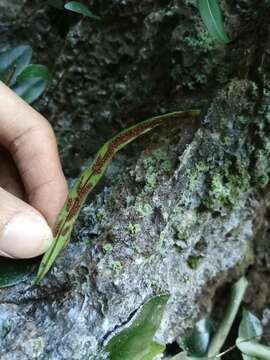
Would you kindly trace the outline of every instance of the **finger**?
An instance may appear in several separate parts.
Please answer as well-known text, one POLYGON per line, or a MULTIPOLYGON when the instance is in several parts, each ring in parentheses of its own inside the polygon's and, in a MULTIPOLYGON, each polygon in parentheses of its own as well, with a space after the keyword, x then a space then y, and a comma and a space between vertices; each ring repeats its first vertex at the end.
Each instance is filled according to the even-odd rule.
POLYGON ((1 201, 0 206, 0 255, 15 258, 29 258, 37 256, 45 252, 52 242, 52 232, 43 216, 29 205, 6 191, 0 188, 0 197, 1 201))
POLYGON ((14 160, 21 176, 28 199, 30 204, 41 212, 46 218, 50 225, 53 225, 57 215, 63 205, 67 195, 67 187, 60 163, 55 136, 49 123, 38 113, 21 99, 0 81, 0 104, 4 104, 0 109, 0 143, 8 149, 14 160))
POLYGON ((25 192, 17 169, 15 165, 13 160, 9 154, 4 148, 0 148, 0 187, 9 192, 15 196, 22 199, 25 197, 25 192))

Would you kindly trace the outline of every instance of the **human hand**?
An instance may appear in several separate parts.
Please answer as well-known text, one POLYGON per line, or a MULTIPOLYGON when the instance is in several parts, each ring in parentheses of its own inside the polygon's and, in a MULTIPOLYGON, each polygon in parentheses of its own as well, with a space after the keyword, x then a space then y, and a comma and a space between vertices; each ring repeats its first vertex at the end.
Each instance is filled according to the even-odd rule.
POLYGON ((0 83, 0 255, 16 258, 30 258, 41 254, 46 251, 52 240, 52 232, 50 228, 54 223, 58 213, 63 205, 67 195, 67 186, 60 163, 55 137, 52 129, 48 122, 38 113, 1 82, 0 83))

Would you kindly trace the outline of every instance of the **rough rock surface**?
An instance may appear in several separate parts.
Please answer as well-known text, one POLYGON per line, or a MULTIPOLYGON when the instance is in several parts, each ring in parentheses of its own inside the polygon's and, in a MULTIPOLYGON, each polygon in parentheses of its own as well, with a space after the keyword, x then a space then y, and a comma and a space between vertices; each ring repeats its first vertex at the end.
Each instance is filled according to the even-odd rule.
MULTIPOLYGON (((105 19, 100 25, 85 20, 74 26, 79 18, 68 15, 57 24, 57 11, 46 8, 37 9, 28 20, 1 24, 0 41, 13 44, 19 41, 31 41, 36 51, 36 60, 51 65, 58 54, 56 69, 59 77, 64 68, 68 69, 57 89, 36 106, 50 116, 56 129, 67 174, 72 178, 102 142, 123 126, 153 114, 181 108, 203 108, 200 120, 172 123, 132 145, 115 159, 104 181, 83 211, 71 244, 66 250, 40 288, 30 288, 30 280, 15 287, 0 291, 0 360, 39 359, 43 360, 82 359, 101 359, 100 350, 107 340, 131 320, 140 306, 153 295, 168 292, 170 297, 157 338, 169 344, 191 326, 197 317, 211 310, 216 289, 242 274, 251 264, 250 281, 258 284, 258 267, 266 278, 270 267, 270 254, 267 246, 268 212, 267 185, 269 181, 270 143, 269 61, 266 57, 270 50, 268 18, 264 15, 269 2, 246 1, 222 2, 226 15, 227 27, 235 41, 226 47, 214 43, 205 30, 192 1, 116 0, 97 0, 91 2, 94 10, 105 19), (71 28, 63 51, 64 25, 71 28)), ((28 1, 18 14, 22 20, 33 2, 28 1)), ((267 298, 262 299, 257 309, 267 309, 267 298)), ((245 300, 251 303, 252 291, 245 300)))

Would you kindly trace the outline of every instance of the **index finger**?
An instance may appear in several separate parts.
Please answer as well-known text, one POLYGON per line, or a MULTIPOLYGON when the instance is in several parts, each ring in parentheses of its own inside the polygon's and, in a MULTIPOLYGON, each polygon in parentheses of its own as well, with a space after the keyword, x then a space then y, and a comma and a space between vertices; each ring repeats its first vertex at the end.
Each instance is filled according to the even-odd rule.
POLYGON ((67 184, 62 169, 58 153, 57 145, 54 133, 48 122, 37 112, 20 98, 0 81, 0 142, 11 154, 16 164, 23 182, 29 203, 43 214, 51 226, 52 226, 67 196, 67 184))

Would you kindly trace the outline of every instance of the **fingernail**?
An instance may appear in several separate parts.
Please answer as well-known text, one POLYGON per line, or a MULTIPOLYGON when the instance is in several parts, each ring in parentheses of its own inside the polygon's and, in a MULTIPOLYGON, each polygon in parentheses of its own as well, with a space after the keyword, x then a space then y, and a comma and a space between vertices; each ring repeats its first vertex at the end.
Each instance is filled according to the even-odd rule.
POLYGON ((52 241, 53 236, 50 228, 44 218, 41 216, 34 213, 18 213, 5 225, 0 237, 0 251, 7 256, 15 258, 31 258, 42 254, 48 249, 52 241))

